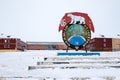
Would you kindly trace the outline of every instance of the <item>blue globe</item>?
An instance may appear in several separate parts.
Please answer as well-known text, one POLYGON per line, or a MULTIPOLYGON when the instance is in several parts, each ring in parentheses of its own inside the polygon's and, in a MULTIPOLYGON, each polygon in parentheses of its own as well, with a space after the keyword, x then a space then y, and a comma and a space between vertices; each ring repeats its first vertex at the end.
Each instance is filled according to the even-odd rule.
POLYGON ((69 43, 75 46, 79 46, 84 44, 86 41, 84 37, 83 36, 75 35, 76 36, 71 36, 68 40, 69 43))

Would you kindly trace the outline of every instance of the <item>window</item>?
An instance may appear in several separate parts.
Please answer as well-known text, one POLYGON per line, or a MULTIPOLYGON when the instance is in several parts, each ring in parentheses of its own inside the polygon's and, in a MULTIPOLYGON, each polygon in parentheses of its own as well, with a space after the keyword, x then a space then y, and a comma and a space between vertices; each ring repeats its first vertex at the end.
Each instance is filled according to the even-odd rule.
POLYGON ((103 46, 106 47, 106 46, 105 42, 103 46))
POLYGON ((106 39, 104 39, 104 42, 106 42, 106 39))
POLYGON ((8 41, 8 44, 10 44, 10 38, 8 41))
POLYGON ((4 44, 4 48, 7 48, 7 46, 8 45, 4 44))
POLYGON ((4 40, 5 44, 7 41, 8 40, 4 40))
POLYGON ((10 44, 8 44, 8 48, 10 48, 10 44))
POLYGON ((91 40, 94 42, 95 42, 95 39, 91 40))

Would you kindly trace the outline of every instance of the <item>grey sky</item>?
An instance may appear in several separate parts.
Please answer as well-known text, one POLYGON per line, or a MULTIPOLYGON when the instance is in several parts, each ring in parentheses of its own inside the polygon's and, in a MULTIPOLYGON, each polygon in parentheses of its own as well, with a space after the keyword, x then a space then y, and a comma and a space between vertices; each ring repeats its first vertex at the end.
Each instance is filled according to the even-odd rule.
POLYGON ((88 14, 91 18, 95 27, 95 33, 92 33, 92 37, 97 37, 101 34, 103 34, 107 37, 117 37, 117 34, 120 34, 120 0, 0 0, 0 35, 1 33, 5 34, 3 36, 11 35, 11 37, 15 37, 20 38, 25 41, 62 41, 61 32, 58 32, 58 27, 61 19, 64 15, 64 13, 69 12, 79 12, 88 13, 88 14))

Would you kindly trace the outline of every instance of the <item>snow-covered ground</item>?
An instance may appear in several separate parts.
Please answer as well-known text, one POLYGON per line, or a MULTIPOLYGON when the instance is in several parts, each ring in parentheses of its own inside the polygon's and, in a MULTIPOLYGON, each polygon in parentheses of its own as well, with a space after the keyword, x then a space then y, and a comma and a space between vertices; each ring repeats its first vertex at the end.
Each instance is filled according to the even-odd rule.
MULTIPOLYGON (((21 52, 0 52, 0 80, 44 80, 45 77, 45 80, 120 80, 120 52, 100 52, 100 56, 70 56, 57 56, 57 53, 60 52, 64 52, 66 51, 48 50, 27 50, 29 51, 21 52), (74 62, 70 64, 52 64, 44 65, 46 64, 38 65, 37 66, 37 62, 55 62, 53 61, 58 62, 64 61, 67 62, 74 62), (36 69, 28 70, 29 66, 38 67, 40 68, 36 69), (42 69, 41 66, 43 67, 46 66, 48 67, 51 66, 56 68, 48 68, 42 69), (78 66, 75 68, 68 68, 68 66, 78 66), (47 58, 49 59, 45 61, 44 58, 48 57, 47 58), (112 66, 118 66, 116 67, 110 67, 112 66), (65 68, 60 68, 63 67, 65 68), (67 57, 67 59, 65 58, 67 57), (67 69, 66 67, 67 65, 67 69), (60 59, 57 59, 58 58, 60 59), (58 67, 55 67, 56 66, 58 67)), ((73 51, 68 51, 71 52, 75 52, 73 51)), ((84 51, 80 51, 78 52, 82 52, 84 51)))

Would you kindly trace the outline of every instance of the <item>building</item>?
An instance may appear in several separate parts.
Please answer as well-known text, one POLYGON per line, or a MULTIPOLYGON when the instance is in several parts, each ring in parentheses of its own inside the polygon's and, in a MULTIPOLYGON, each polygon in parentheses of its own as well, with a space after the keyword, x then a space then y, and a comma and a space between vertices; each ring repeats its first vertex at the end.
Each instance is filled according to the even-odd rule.
POLYGON ((22 41, 18 38, 0 38, 0 51, 24 51, 26 48, 27 47, 25 42, 22 41))
POLYGON ((120 38, 113 38, 112 41, 112 50, 115 51, 120 51, 120 38))
POLYGON ((62 50, 66 49, 66 45, 62 42, 29 42, 25 43, 27 44, 27 49, 30 50, 62 50))
POLYGON ((91 46, 89 46, 90 50, 91 51, 112 51, 112 38, 94 38, 92 39, 91 40, 89 45, 91 46))
POLYGON ((120 51, 120 38, 94 38, 92 39, 91 40, 89 46, 90 47, 90 51, 120 51))

